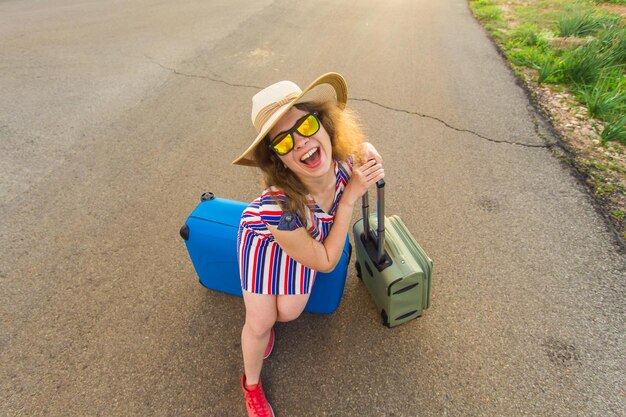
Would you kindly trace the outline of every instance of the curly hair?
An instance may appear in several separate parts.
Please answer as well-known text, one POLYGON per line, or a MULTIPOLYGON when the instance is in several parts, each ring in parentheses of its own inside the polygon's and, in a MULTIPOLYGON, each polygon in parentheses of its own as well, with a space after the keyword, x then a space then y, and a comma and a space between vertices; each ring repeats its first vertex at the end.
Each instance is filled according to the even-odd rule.
MULTIPOLYGON (((301 103, 294 107, 307 112, 317 112, 322 125, 329 135, 332 146, 332 158, 336 161, 344 161, 349 157, 353 157, 356 163, 362 163, 361 146, 365 138, 356 114, 349 109, 342 109, 333 103, 301 103)), ((274 199, 284 211, 293 211, 298 215, 305 225, 305 207, 312 207, 305 187, 296 175, 284 165, 278 156, 263 144, 268 142, 270 137, 266 136, 260 146, 255 147, 254 156, 260 168, 264 174, 264 186, 269 189, 274 199), (270 187, 274 187, 285 193, 288 201, 285 202, 277 198, 270 187)))

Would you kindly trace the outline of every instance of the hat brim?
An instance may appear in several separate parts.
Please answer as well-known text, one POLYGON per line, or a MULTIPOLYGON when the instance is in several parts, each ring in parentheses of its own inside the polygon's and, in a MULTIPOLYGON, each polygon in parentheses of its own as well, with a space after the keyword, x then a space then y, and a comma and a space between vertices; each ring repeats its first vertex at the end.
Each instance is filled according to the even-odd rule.
POLYGON ((291 101, 280 108, 273 114, 263 126, 258 135, 245 152, 232 162, 232 164, 246 166, 258 166, 253 155, 254 150, 270 131, 291 108, 297 104, 311 102, 320 103, 335 102, 339 108, 344 109, 347 102, 347 85, 344 78, 339 73, 331 72, 321 76, 314 81, 307 87, 296 97, 291 101))

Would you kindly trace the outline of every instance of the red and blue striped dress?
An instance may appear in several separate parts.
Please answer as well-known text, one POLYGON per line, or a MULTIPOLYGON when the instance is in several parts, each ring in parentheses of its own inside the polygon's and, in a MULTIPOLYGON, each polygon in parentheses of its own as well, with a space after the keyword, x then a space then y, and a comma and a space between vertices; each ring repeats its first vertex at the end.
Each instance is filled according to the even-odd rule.
MULTIPOLYGON (((239 226, 238 237, 238 257, 242 289, 252 293, 278 295, 289 295, 306 294, 310 292, 317 272, 295 261, 281 249, 268 229, 268 225, 284 230, 294 230, 299 227, 303 227, 303 221, 291 212, 284 212, 276 202, 274 197, 283 202, 287 201, 285 194, 273 188, 274 198, 267 189, 244 210, 239 226)), ((329 214, 316 205, 310 196, 311 206, 306 208, 306 228, 310 235, 319 242, 323 242, 332 226, 341 195, 352 173, 352 163, 350 159, 344 162, 333 161, 336 178, 334 203, 329 214)))

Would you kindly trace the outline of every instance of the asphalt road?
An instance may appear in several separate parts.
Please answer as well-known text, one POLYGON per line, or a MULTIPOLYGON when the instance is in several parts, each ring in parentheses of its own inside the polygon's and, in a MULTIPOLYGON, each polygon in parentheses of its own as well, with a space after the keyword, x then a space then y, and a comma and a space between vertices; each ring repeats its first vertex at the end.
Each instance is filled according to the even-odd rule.
POLYGON ((249 119, 251 96, 261 87, 285 78, 304 85, 325 71, 339 71, 349 80, 349 105, 360 113, 370 139, 384 156, 387 178, 387 213, 400 215, 435 263, 432 307, 419 319, 393 329, 382 327, 372 301, 351 267, 342 306, 331 316, 305 314, 295 322, 278 325, 275 351, 263 369, 264 384, 277 416, 600 416, 625 415, 624 300, 626 258, 584 188, 560 158, 556 140, 462 0, 374 1, 188 1, 80 2, 0 1, 0 370, 0 415, 12 416, 245 416, 239 380, 242 370, 239 336, 244 314, 242 300, 201 288, 177 231, 204 191, 247 202, 260 193, 258 172, 229 164, 255 135, 249 119))

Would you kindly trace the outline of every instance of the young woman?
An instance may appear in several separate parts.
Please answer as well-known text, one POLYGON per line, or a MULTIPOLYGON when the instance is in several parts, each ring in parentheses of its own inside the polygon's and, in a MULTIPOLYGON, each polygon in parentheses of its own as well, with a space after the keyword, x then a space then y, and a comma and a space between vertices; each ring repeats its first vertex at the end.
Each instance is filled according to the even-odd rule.
POLYGON ((260 375, 263 361, 271 352, 274 342, 274 323, 294 320, 300 316, 308 300, 317 271, 331 272, 340 260, 355 204, 370 186, 384 177, 381 158, 372 145, 363 141, 363 135, 352 112, 346 109, 347 91, 345 80, 338 73, 329 73, 320 77, 303 90, 290 81, 282 81, 265 88, 253 97, 252 120, 258 134, 251 146, 232 163, 259 167, 264 174, 266 190, 243 211, 238 236, 238 254, 246 317, 242 333, 242 347, 245 373, 241 379, 249 416, 274 416, 261 386, 260 375))

